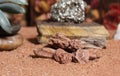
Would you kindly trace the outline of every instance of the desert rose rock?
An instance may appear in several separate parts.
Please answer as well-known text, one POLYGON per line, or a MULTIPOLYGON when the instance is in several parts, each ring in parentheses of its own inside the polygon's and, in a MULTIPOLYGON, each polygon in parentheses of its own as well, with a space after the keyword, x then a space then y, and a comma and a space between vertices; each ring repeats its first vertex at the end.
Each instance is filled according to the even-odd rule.
POLYGON ((69 63, 72 61, 72 54, 70 53, 65 52, 63 49, 57 49, 56 53, 54 55, 54 59, 58 62, 62 64, 69 63))
POLYGON ((92 49, 87 50, 89 49, 78 49, 77 51, 73 53, 73 57, 72 61, 75 62, 82 64, 87 63, 89 61, 94 60, 100 58, 100 53, 98 53, 98 50, 92 49))
MULTIPOLYGON (((76 39, 70 39, 63 34, 59 33, 55 35, 56 36, 51 37, 48 43, 49 44, 47 44, 43 47, 39 49, 34 50, 34 52, 35 56, 45 58, 49 58, 53 59, 58 62, 62 64, 64 64, 72 62, 72 61, 75 62, 82 64, 86 63, 90 60, 93 60, 99 58, 99 55, 98 57, 96 52, 98 52, 94 49, 88 50, 89 49, 84 49, 84 47, 80 40, 76 39)), ((93 40, 92 42, 94 42, 93 40)))
POLYGON ((52 58, 55 53, 56 50, 55 50, 51 48, 43 47, 44 48, 35 49, 34 52, 35 56, 40 57, 48 58, 52 58))
POLYGON ((68 52, 75 52, 77 49, 82 48, 82 44, 81 44, 80 40, 74 39, 72 40, 68 38, 63 34, 58 34, 60 33, 56 34, 53 38, 52 36, 49 41, 48 46, 58 49, 59 48, 61 48, 67 51, 68 52))
POLYGON ((81 44, 80 40, 76 39, 74 39, 69 42, 69 46, 67 48, 69 53, 70 52, 74 52, 78 50, 79 49, 83 48, 82 44, 81 44))
POLYGON ((69 42, 72 41, 63 34, 59 33, 57 33, 57 34, 49 39, 48 46, 58 49, 59 48, 65 49, 66 48, 69 46, 69 42))
POLYGON ((83 64, 89 61, 89 55, 90 57, 89 52, 90 51, 86 50, 79 49, 74 53, 72 54, 74 54, 73 58, 73 62, 77 62, 83 64))

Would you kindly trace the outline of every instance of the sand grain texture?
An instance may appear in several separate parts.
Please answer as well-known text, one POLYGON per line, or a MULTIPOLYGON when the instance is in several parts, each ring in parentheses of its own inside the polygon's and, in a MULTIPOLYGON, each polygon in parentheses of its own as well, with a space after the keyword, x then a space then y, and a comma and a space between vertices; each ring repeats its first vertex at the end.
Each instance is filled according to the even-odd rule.
POLYGON ((101 54, 102 54, 101 58, 95 61, 92 61, 85 64, 74 63, 64 64, 60 64, 57 62, 51 59, 36 58, 35 59, 33 55, 33 51, 36 47, 37 48, 43 47, 39 44, 36 44, 36 40, 37 32, 35 27, 22 27, 22 28, 19 33, 23 35, 24 39, 23 45, 16 49, 11 51, 1 51, 0 54, 0 76, 120 76, 120 41, 116 41, 110 40, 107 42, 107 49, 105 50, 101 50, 101 54))

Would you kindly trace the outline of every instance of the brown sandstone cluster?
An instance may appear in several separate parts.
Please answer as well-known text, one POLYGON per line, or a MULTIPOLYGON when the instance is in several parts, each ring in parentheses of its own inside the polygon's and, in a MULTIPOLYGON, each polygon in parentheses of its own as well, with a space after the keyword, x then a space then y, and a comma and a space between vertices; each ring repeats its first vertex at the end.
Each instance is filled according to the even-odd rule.
POLYGON ((59 33, 49 39, 49 41, 46 46, 43 47, 35 50, 34 51, 35 56, 39 57, 50 58, 51 58, 58 62, 62 64, 73 62, 82 63, 82 64, 87 62, 92 59, 92 60, 98 58, 98 56, 94 53, 93 55, 92 51, 89 51, 89 49, 84 49, 84 45, 83 47, 82 44, 80 40, 76 39, 71 39, 67 38, 64 34, 59 33))

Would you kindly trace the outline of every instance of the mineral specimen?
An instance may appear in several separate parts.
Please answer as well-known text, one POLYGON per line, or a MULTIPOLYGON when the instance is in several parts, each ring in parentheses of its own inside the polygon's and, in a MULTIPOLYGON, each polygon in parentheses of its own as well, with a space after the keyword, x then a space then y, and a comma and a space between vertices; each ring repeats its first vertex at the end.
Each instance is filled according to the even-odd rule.
POLYGON ((92 49, 87 50, 89 49, 78 49, 77 51, 72 53, 73 54, 73 58, 72 61, 75 62, 82 64, 87 63, 89 61, 94 60, 100 58, 100 52, 99 54, 98 50, 92 49))
POLYGON ((72 41, 63 34, 57 33, 59 34, 57 34, 49 39, 48 45, 46 46, 52 47, 56 49, 60 48, 64 49, 69 46, 69 42, 72 41))
MULTIPOLYGON (((98 58, 99 58, 99 54, 98 56, 96 52, 93 48, 93 50, 91 49, 92 50, 88 49, 90 50, 83 49, 84 47, 80 40, 76 39, 71 39, 67 37, 63 34, 61 33, 57 33, 55 36, 51 37, 48 43, 49 44, 47 44, 43 47, 39 49, 34 50, 34 53, 36 57, 40 57, 44 58, 42 57, 47 58, 51 58, 60 63, 63 64, 69 63, 73 61, 74 62, 80 63, 81 64, 86 63, 90 60, 94 60, 98 58)), ((92 42, 94 42, 93 40, 92 42)))
POLYGON ((63 49, 57 49, 56 52, 53 57, 54 57, 54 59, 58 62, 62 64, 68 63, 72 61, 72 54, 70 53, 65 52, 63 49))
POLYGON ((80 40, 74 39, 72 40, 65 36, 64 34, 59 33, 57 34, 53 37, 50 38, 47 46, 51 47, 56 49, 61 48, 67 51, 68 52, 75 52, 77 49, 82 48, 83 48, 81 43, 80 40))
POLYGON ((83 48, 84 48, 81 43, 80 40, 76 39, 74 39, 69 42, 69 46, 67 48, 68 52, 76 52, 76 50, 83 48))
POLYGON ((48 48, 45 47, 37 49, 34 50, 34 54, 38 57, 48 58, 52 58, 55 53, 56 50, 55 50, 51 48, 48 48))
POLYGON ((83 64, 89 61, 89 51, 87 50, 78 49, 74 54, 73 58, 73 62, 77 62, 83 64))
POLYGON ((61 22, 71 22, 72 21, 76 23, 80 23, 80 22, 84 21, 85 17, 85 13, 84 12, 86 5, 86 3, 82 0, 61 0, 59 1, 51 7, 51 12, 50 10, 51 16, 51 18, 54 20, 61 22))

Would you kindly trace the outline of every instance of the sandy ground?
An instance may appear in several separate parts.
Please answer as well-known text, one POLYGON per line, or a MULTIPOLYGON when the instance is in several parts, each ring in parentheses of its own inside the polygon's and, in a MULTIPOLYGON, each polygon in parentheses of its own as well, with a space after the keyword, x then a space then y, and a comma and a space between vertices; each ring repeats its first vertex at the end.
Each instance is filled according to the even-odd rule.
POLYGON ((50 59, 36 58, 33 57, 33 49, 41 47, 41 45, 36 43, 36 40, 37 32, 35 27, 22 27, 22 28, 19 33, 22 35, 23 35, 24 39, 23 45, 16 49, 11 51, 4 51, 0 52, 0 76, 120 76, 120 41, 115 41, 111 40, 107 42, 107 49, 105 50, 101 50, 102 56, 100 59, 93 61, 88 62, 90 63, 82 64, 74 63, 64 64, 60 64, 55 61, 50 59))

